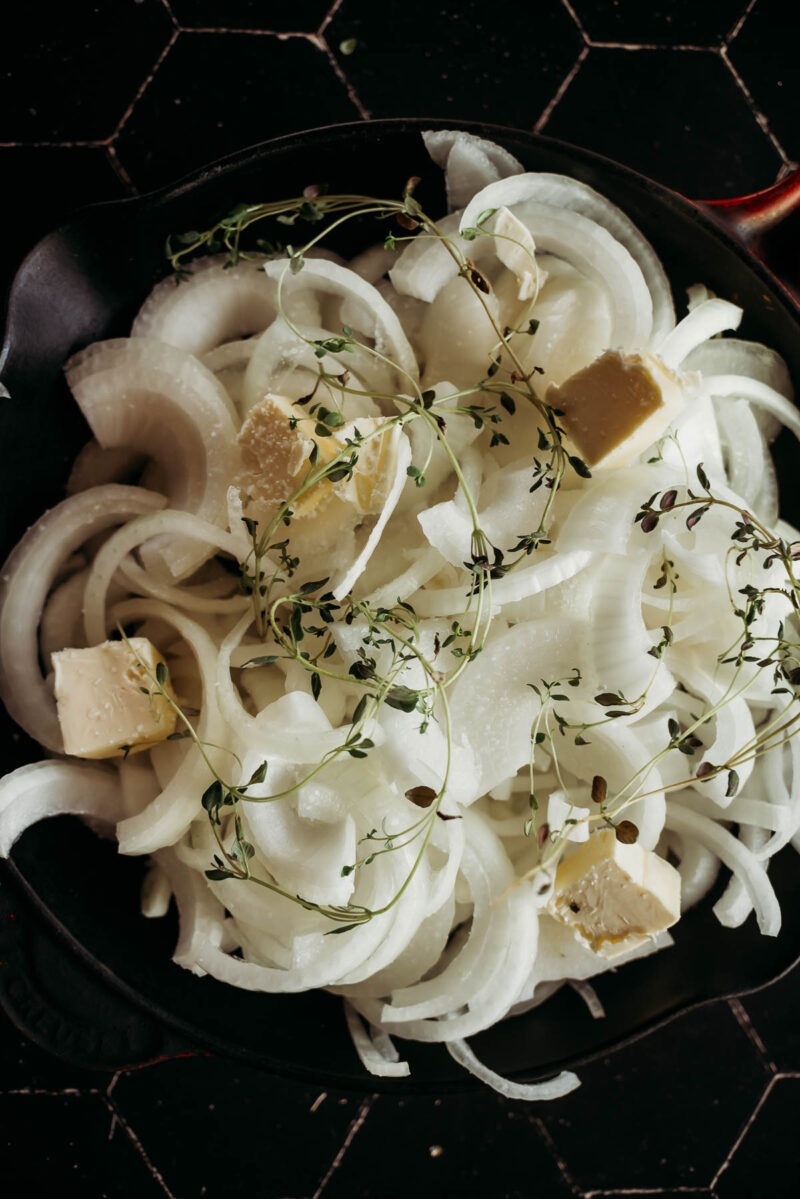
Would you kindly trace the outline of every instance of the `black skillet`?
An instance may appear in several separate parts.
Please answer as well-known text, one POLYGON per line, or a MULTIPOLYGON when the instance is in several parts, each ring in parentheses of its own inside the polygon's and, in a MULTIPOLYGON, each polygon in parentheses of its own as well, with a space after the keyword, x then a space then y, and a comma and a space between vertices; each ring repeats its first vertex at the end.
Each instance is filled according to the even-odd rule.
MULTIPOLYGON (((0 878, 0 1003, 25 1034, 62 1056, 89 1065, 116 1068, 183 1053, 208 1051, 321 1084, 373 1089, 382 1085, 361 1069, 344 1028, 340 1000, 322 992, 288 997, 247 993, 186 972, 169 961, 177 929, 174 916, 146 922, 137 911, 142 862, 121 857, 77 821, 62 817, 33 827, 22 836, 0 878)), ((207 226, 236 203, 295 194, 309 183, 328 183, 333 190, 397 196, 410 174, 423 177, 418 194, 429 211, 444 211, 441 178, 424 153, 420 129, 453 126, 441 121, 395 120, 341 126, 284 137, 235 155, 174 186, 149 196, 85 209, 35 247, 21 266, 11 291, 1 374, 11 398, 0 403, 0 445, 5 516, 3 558, 30 521, 61 498, 70 463, 88 434, 62 380, 61 365, 71 353, 95 339, 127 334, 132 317, 154 281, 165 273, 163 247, 166 234, 207 226)), ((534 1080, 627 1043, 700 1003, 762 987, 792 967, 800 955, 800 862, 789 848, 773 862, 772 875, 784 914, 779 938, 760 937, 752 917, 741 930, 722 929, 711 912, 714 894, 679 924, 674 948, 595 980, 608 1015, 594 1022, 575 994, 564 990, 534 1012, 500 1024, 472 1040, 476 1053, 493 1068, 519 1078, 534 1080)), ((799 181, 794 177, 762 196, 716 206, 697 206, 614 162, 553 140, 497 127, 468 124, 464 128, 503 144, 529 168, 571 174, 595 187, 625 210, 653 243, 665 264, 679 307, 687 285, 700 281, 744 307, 743 335, 779 349, 800 383, 800 312, 787 291, 742 244, 743 232, 764 253, 768 227, 797 203, 799 181)), ((411 1078, 386 1083, 384 1089, 418 1091, 463 1088, 466 1078, 440 1047, 400 1043, 412 1064, 411 1078)), ((798 523, 800 496, 795 484, 800 455, 786 436, 776 445, 785 515, 798 523)), ((3 770, 37 758, 40 751, 6 719, 0 730, 3 770)), ((376 234, 362 227, 341 250, 351 252, 376 234)))

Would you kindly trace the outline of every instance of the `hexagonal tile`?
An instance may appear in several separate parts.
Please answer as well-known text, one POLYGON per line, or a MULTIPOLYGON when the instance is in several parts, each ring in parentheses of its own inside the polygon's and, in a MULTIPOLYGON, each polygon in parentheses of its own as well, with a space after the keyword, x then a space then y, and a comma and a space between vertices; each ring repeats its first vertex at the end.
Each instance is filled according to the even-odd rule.
POLYGON ((10 1195, 48 1195, 92 1197, 98 1199, 163 1199, 164 1192, 146 1165, 125 1131, 117 1126, 109 1137, 113 1117, 101 1097, 93 1096, 0 1095, 0 1174, 3 1178, 4 1193, 10 1195))
POLYGON ((17 5, 13 20, 5 23, 3 41, 6 65, 0 77, 0 141, 91 141, 109 137, 172 34, 172 24, 161 0, 84 0, 78 3, 60 4, 48 9, 46 18, 37 6, 17 5))
POLYGON ((359 116, 325 54, 304 37, 282 41, 276 37, 243 34, 181 33, 150 86, 146 89, 120 133, 117 144, 120 158, 139 187, 159 186, 228 153, 278 135, 320 125, 353 120, 359 116))
POLYGON ((507 1101, 487 1090, 464 1095, 446 1095, 440 1098, 381 1096, 325 1188, 324 1199, 406 1199, 409 1195, 450 1197, 462 1199, 529 1199, 533 1194, 558 1199, 572 1194, 535 1124, 541 1105, 507 1101), (402 1150, 388 1156, 390 1145, 402 1150))
POLYGON ((263 0, 171 0, 171 8, 181 28, 198 28, 260 30, 309 33, 318 30, 334 0, 295 0, 287 5, 264 4, 263 0))
POLYGON ((576 59, 582 44, 575 26, 558 0, 537 0, 534 22, 531 9, 524 5, 505 5, 499 18, 487 4, 469 0, 432 5, 423 0, 407 0, 397 12, 397 19, 387 21, 384 9, 370 0, 345 0, 324 34, 361 99, 373 116, 418 115, 488 120, 501 124, 531 128, 576 59), (357 47, 345 57, 337 47, 353 38, 357 47))
POLYGON ((798 1192, 797 1114, 800 1109, 800 1078, 778 1078, 715 1184, 713 1189, 720 1199, 759 1199, 762 1195, 772 1199, 795 1199, 798 1192))
POLYGON ((740 31, 729 47, 730 59, 743 78, 755 101, 768 118, 770 126, 789 156, 797 160, 800 156, 800 126, 797 119, 798 102, 797 91, 797 51, 799 27, 797 9, 783 0, 760 0, 747 17, 740 31))
POLYGON ((796 967, 782 979, 761 991, 742 997, 740 1001, 771 1058, 779 1070, 800 1071, 800 1030, 796 1017, 796 1013, 800 1004, 800 967, 796 967))
POLYGON ((711 46, 720 44, 734 26, 744 9, 747 0, 667 0, 645 3, 640 0, 572 0, 572 5, 590 38, 596 41, 632 44, 689 45, 711 46))
POLYGON ((720 57, 712 52, 677 52, 665 50, 592 49, 552 114, 544 132, 598 151, 692 197, 717 198, 746 192, 772 184, 782 161, 758 124, 745 97, 720 57))
POLYGON ((207 1195, 208 1199, 252 1199, 254 1192, 267 1198, 311 1196, 342 1144, 363 1097, 330 1092, 315 1108, 321 1090, 215 1058, 169 1060, 122 1076, 113 1091, 113 1101, 141 1141, 145 1151, 172 1192, 183 1197, 207 1195), (236 1148, 242 1147, 245 1155, 240 1169, 236 1148), (191 1136, 191 1152, 187 1151, 187 1138, 191 1136))
POLYGON ((720 1161, 720 1146, 732 1143, 763 1091, 769 1076, 757 1053, 726 1004, 717 1003, 700 1008, 603 1060, 578 1069, 583 1085, 562 1100, 541 1106, 537 1111, 580 1188, 602 1190, 697 1187, 707 1187, 720 1161))

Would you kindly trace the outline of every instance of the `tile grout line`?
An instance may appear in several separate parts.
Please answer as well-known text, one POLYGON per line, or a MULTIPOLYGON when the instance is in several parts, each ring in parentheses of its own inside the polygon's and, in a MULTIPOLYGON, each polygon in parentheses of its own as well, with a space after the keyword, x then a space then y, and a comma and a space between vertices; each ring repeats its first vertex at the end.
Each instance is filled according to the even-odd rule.
POLYGON ((107 159, 112 169, 118 177, 134 194, 138 194, 135 186, 126 169, 120 160, 115 146, 111 142, 104 147, 104 149, 107 159))
POLYGON ((337 77, 344 88, 350 100, 363 120, 370 120, 372 115, 370 111, 361 101, 354 87, 347 77, 325 38, 320 35, 315 35, 318 48, 324 50, 337 77))
POLYGON ((166 11, 176 31, 179 29, 179 23, 171 6, 170 0, 161 0, 162 5, 166 11))
POLYGON ((730 44, 738 35, 747 18, 755 5, 756 0, 748 0, 747 5, 735 24, 723 39, 723 45, 726 49, 730 44))
POLYGON ((720 1166, 709 1183, 709 1189, 714 1190, 720 1178, 730 1165, 732 1159, 755 1120, 780 1075, 775 1074, 769 1081, 753 1111, 746 1121, 734 1143, 720 1166))
POLYGON ((280 31, 268 29, 252 28, 233 28, 220 26, 202 27, 186 26, 177 25, 177 32, 188 35, 197 34, 211 34, 273 37, 282 41, 303 38, 314 41, 317 36, 316 31, 280 31))
POLYGON ((115 1102, 107 1095, 103 1098, 112 1116, 112 1125, 109 1140, 114 1127, 114 1120, 124 1130, 154 1179, 161 1187, 168 1199, 177 1199, 158 1169, 150 1159, 138 1137, 122 1115, 115 1102))
POLYGON ((684 44, 635 43, 594 41, 587 38, 587 47, 597 49, 615 49, 627 51, 654 51, 677 52, 717 52, 717 47, 713 45, 709 46, 703 46, 684 44))
POLYGON ((102 1095, 101 1091, 96 1088, 85 1089, 73 1088, 66 1088, 59 1090, 53 1090, 31 1087, 25 1087, 6 1090, 0 1090, 0 1096, 4 1097, 13 1096, 21 1096, 76 1097, 81 1097, 87 1095, 102 1095))
POLYGON ((571 1174, 565 1160, 561 1154, 552 1136, 541 1118, 533 1116, 529 1119, 537 1130, 549 1153, 556 1165, 564 1181, 576 1196, 582 1196, 583 1194, 571 1174))
POLYGON ((583 25, 570 0, 560 0, 561 4, 572 20, 578 32, 587 45, 589 42, 588 35, 583 25))
POLYGON ((136 92, 116 126, 109 141, 117 138, 132 114, 134 108, 152 81, 167 55, 179 37, 179 29, 175 27, 167 43, 156 60, 152 68, 136 92))
POLYGON ((364 1124, 375 1102, 380 1096, 376 1093, 372 1093, 363 1099, 355 1116, 351 1122, 342 1145, 322 1178, 310 1199, 319 1199, 331 1178, 339 1167, 351 1143, 364 1124))
POLYGON ((111 137, 105 139, 81 141, 18 141, 0 142, 0 149, 7 148, 18 148, 22 149, 39 148, 104 148, 110 144, 111 137))
MULTIPOLYGON (((584 1199, 600 1199, 607 1196, 636 1196, 645 1195, 662 1196, 666 1193, 663 1188, 632 1187, 634 1188, 621 1188, 606 1190, 592 1190, 585 1193, 584 1199)), ((678 1185, 670 1188, 668 1193, 691 1194, 709 1196, 709 1190, 705 1187, 693 1187, 678 1185)))
POLYGON ((540 133, 546 125, 555 109, 577 74, 581 65, 589 53, 588 45, 584 45, 579 53, 575 63, 561 83, 554 95, 545 107, 533 127, 533 132, 540 133))
POLYGON ((728 54, 727 47, 723 45, 718 52, 721 59, 730 72, 745 98, 755 119, 778 153, 783 163, 788 165, 790 160, 779 140, 771 130, 768 120, 756 104, 744 80, 730 59, 728 54))
POLYGON ((778 1069, 770 1056, 758 1032, 754 1026, 748 1013, 737 997, 731 997, 727 1002, 729 1007, 741 1028, 760 1055, 765 1065, 774 1075, 778 1069))
POLYGON ((319 27, 316 32, 318 36, 322 36, 327 27, 331 22, 341 6, 343 0, 335 0, 325 15, 319 27))

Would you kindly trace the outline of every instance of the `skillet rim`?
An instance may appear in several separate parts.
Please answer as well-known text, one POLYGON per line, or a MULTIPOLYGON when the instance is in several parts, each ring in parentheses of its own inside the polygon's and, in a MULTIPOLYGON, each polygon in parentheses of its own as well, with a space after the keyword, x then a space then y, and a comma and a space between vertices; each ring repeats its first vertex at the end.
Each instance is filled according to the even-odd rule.
MULTIPOLYGON (((800 309, 773 271, 707 210, 677 192, 624 165, 599 154, 549 136, 486 122, 397 117, 373 121, 353 121, 282 135, 229 154, 171 183, 140 195, 82 207, 33 246, 18 267, 9 290, 2 349, 0 353, 0 381, 10 362, 13 370, 14 321, 27 274, 50 239, 66 233, 90 213, 119 211, 137 214, 156 209, 246 165, 295 147, 307 152, 317 139, 368 142, 384 133, 418 133, 425 129, 458 129, 491 139, 518 141, 533 147, 551 148, 597 170, 604 177, 619 177, 638 185, 660 205, 700 225, 766 285, 779 305, 800 330, 800 309)), ((589 1051, 547 1067, 523 1070, 511 1077, 530 1079, 549 1076, 557 1069, 578 1066, 633 1043, 683 1014, 713 1001, 753 993, 784 977, 800 960, 800 947, 794 960, 764 981, 738 990, 696 995, 651 1018, 627 1034, 602 1041, 589 1051)), ((102 979, 144 1011, 196 1042, 190 1025, 136 992, 80 943, 45 902, 11 858, 5 865, 55 932, 102 979)), ((372 1089, 417 1093, 469 1088, 471 1081, 459 1086, 447 1081, 417 1081, 405 1086, 397 1080, 381 1080, 364 1073, 356 1080, 327 1072, 321 1075, 298 1065, 288 1068, 274 1064, 266 1068, 279 1075, 317 1081, 321 1078, 347 1089, 368 1082, 372 1089)), ((226 1055, 245 1059, 247 1051, 217 1040, 203 1032, 204 1042, 226 1055)))

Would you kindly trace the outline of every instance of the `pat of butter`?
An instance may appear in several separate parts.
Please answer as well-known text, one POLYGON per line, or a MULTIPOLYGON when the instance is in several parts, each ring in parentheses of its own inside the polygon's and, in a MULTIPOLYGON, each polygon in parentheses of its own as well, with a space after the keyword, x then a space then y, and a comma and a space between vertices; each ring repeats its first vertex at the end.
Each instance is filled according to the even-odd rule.
POLYGON ((123 755, 126 745, 135 753, 166 739, 175 729, 177 714, 157 688, 147 670, 154 676, 163 658, 148 638, 134 637, 129 639, 131 649, 122 641, 110 641, 88 648, 63 650, 52 654, 58 715, 66 754, 80 758, 97 759, 123 755))
POLYGON ((315 419, 306 415, 306 410, 282 396, 268 394, 250 410, 239 434, 242 467, 236 483, 250 499, 276 508, 298 490, 311 466, 309 458, 315 443, 318 449, 317 465, 325 465, 344 450, 343 460, 355 452, 356 461, 351 475, 332 482, 323 477, 291 505, 295 516, 301 519, 315 513, 334 496, 350 505, 359 516, 380 512, 392 480, 396 447, 390 431, 373 436, 383 423, 380 419, 368 417, 359 418, 339 427, 330 435, 319 436, 315 419), (351 450, 346 444, 357 432, 369 439, 351 450))
POLYGON ((642 944, 650 937, 676 923, 680 915, 680 897, 681 879, 678 871, 654 852, 642 849, 637 843, 625 844, 618 841, 612 828, 593 833, 587 842, 559 864, 549 908, 551 914, 574 929, 577 936, 594 951, 607 958, 615 957, 642 944))
POLYGON ((618 468, 629 464, 661 437, 683 409, 685 402, 684 392, 676 375, 650 354, 626 354, 616 350, 608 350, 587 366, 547 391, 547 403, 564 414, 559 419, 580 457, 592 468, 618 468))
POLYGON ((352 505, 359 514, 376 514, 381 511, 395 475, 397 451, 397 441, 392 436, 392 427, 383 433, 377 432, 385 422, 378 418, 363 417, 356 420, 336 431, 331 440, 337 443, 336 450, 346 449, 347 439, 353 440, 356 430, 365 438, 370 437, 355 448, 357 459, 351 476, 333 484, 335 494, 352 505))
MULTIPOLYGON (((237 484, 248 497, 274 508, 285 502, 302 484, 303 478, 311 467, 309 458, 315 444, 319 447, 319 463, 327 463, 339 449, 330 436, 315 435, 316 421, 302 408, 281 395, 267 394, 249 411, 238 436, 242 466, 236 480, 237 484)), ((320 481, 293 504, 293 510, 298 517, 310 513, 330 492, 330 484, 320 481)))

